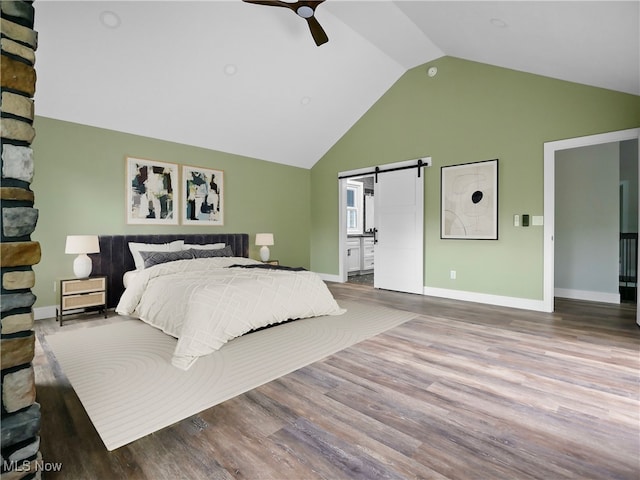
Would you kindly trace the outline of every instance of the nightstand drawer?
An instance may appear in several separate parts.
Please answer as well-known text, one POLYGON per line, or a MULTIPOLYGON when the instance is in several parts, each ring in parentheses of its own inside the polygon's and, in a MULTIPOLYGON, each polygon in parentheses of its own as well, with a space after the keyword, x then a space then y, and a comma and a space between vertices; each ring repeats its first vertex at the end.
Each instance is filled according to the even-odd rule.
POLYGON ((107 317, 107 276, 96 276, 94 277, 75 279, 66 279, 60 280, 60 295, 59 308, 57 309, 56 316, 62 327, 64 315, 75 315, 80 310, 97 307, 104 312, 105 318, 107 317))
POLYGON ((89 307, 92 306, 100 306, 106 304, 106 295, 104 291, 96 292, 85 294, 62 296, 62 311, 66 310, 89 307))
POLYGON ((106 277, 98 277, 96 278, 91 278, 79 280, 67 280, 63 281, 61 287, 62 295, 69 295, 100 291, 104 291, 106 288, 106 277))

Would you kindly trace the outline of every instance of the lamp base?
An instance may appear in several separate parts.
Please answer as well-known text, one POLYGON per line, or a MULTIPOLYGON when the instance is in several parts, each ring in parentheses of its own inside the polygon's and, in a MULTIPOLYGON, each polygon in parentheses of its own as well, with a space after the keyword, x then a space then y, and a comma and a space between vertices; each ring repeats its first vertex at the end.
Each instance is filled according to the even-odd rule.
POLYGON ((270 252, 268 246, 262 246, 260 249, 260 257, 263 262, 265 262, 269 260, 270 252))
POLYGON ((92 269, 92 262, 88 255, 84 254, 79 254, 74 260, 73 264, 73 268, 76 278, 87 278, 90 276, 92 269))

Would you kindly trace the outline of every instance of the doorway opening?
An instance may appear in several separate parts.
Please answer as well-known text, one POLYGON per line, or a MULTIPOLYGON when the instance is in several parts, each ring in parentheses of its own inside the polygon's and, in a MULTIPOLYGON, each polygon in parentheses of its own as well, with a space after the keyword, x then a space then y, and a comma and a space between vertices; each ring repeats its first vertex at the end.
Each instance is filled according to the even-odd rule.
POLYGON ((370 285, 372 280, 374 288, 422 294, 424 290, 424 228, 424 168, 431 165, 431 158, 422 158, 413 160, 339 173, 339 276, 341 281, 370 285))
POLYGON ((375 180, 374 175, 365 175, 346 179, 346 203, 347 255, 347 282, 362 285, 373 287, 375 271, 375 250, 374 246, 375 234, 374 214, 375 180))
MULTIPOLYGON (((626 130, 545 143, 544 148, 544 259, 543 299, 544 310, 548 312, 554 312, 555 286, 555 253, 556 245, 555 241, 556 229, 556 163, 559 152, 577 148, 633 140, 637 141, 640 136, 640 128, 626 130)), ((633 258, 634 272, 637 268, 637 258, 633 258)), ((637 222, 637 210, 635 214, 637 222)))

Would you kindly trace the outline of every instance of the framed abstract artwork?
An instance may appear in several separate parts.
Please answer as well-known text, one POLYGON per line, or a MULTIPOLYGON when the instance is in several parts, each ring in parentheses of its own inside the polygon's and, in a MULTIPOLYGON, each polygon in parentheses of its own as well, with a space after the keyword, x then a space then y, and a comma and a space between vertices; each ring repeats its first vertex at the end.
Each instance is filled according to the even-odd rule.
POLYGON ((131 157, 126 157, 126 206, 127 224, 178 225, 178 218, 176 207, 179 186, 178 177, 178 164, 168 163, 131 157))
POLYGON ((182 223, 186 225, 224 225, 224 192, 223 183, 224 172, 220 170, 209 169, 201 167, 182 166, 182 182, 184 189, 182 207, 182 223))
POLYGON ((441 239, 475 239, 498 240, 498 159, 441 167, 441 239))

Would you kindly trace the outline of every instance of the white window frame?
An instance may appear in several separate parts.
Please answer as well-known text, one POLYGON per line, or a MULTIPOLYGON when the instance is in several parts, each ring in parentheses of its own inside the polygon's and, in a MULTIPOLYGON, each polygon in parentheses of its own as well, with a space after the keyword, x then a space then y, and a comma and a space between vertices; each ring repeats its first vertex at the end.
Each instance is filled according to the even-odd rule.
POLYGON ((354 206, 350 207, 347 203, 346 212, 346 217, 345 219, 348 235, 362 235, 364 232, 364 210, 363 206, 364 198, 364 186, 362 182, 354 180, 347 180, 347 192, 351 189, 354 193, 354 206), (355 215, 356 225, 351 227, 349 224, 349 220, 352 215, 355 215))

